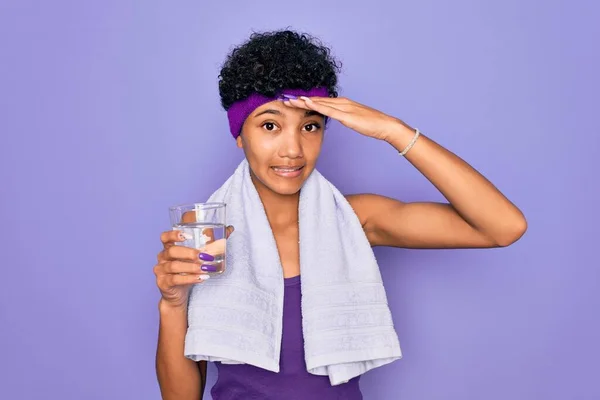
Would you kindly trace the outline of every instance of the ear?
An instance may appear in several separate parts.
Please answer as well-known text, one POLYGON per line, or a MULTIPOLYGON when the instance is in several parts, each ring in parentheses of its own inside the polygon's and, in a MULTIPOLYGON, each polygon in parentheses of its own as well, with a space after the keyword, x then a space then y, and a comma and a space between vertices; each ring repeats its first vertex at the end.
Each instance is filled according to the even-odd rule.
POLYGON ((236 143, 238 147, 238 148, 242 148, 243 147, 242 138, 240 134, 236 139, 236 143))

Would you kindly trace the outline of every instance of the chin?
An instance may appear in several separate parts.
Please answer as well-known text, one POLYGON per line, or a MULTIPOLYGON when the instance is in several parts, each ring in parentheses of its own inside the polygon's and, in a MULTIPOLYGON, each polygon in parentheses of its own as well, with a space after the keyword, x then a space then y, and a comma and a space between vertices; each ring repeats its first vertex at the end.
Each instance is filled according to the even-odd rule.
POLYGON ((269 176, 264 182, 267 187, 272 191, 278 194, 283 195, 293 195, 297 194, 300 190, 305 180, 304 177, 299 177, 295 179, 289 179, 277 177, 269 176))
POLYGON ((293 195, 297 194, 300 190, 301 189, 301 185, 279 184, 272 184, 274 185, 269 185, 269 189, 278 194, 286 196, 287 195, 293 195))

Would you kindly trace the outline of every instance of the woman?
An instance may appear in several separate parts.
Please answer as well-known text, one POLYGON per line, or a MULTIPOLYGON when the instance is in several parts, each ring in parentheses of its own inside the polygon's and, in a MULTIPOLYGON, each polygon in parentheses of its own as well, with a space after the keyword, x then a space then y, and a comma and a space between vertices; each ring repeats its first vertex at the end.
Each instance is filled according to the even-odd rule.
MULTIPOLYGON (((441 191, 450 204, 424 202, 408 203, 374 194, 358 194, 345 196, 361 223, 370 245, 410 248, 487 248, 508 246, 518 240, 526 231, 526 221, 522 213, 485 178, 461 159, 399 119, 346 98, 337 97, 337 64, 327 48, 308 36, 289 31, 256 34, 230 54, 221 72, 219 85, 222 106, 229 111, 230 127, 239 148, 243 150, 251 171, 251 178, 262 203, 280 255, 286 285, 285 302, 298 305, 300 288, 292 283, 300 274, 299 251, 298 210, 300 189, 315 167, 322 145, 325 123, 332 118, 361 134, 390 144, 441 191), (327 95, 311 97, 288 95, 276 100, 278 93, 289 88, 308 89, 325 88, 327 95), (246 114, 238 115, 235 107, 254 95, 275 100, 259 103, 246 114)), ((154 269, 162 296, 159 306, 160 323, 156 370, 164 399, 200 399, 206 379, 206 362, 197 363, 183 356, 188 296, 191 286, 205 281, 201 266, 205 255, 194 249, 173 245, 182 239, 176 231, 167 231, 160 236, 165 248, 158 254, 158 263, 154 269)), ((298 398, 361 398, 357 378, 332 388, 324 377, 307 374, 302 356, 292 357, 294 351, 302 351, 301 323, 298 314, 291 321, 289 316, 284 321, 284 336, 281 353, 282 371, 292 371, 298 398)), ((219 365, 219 380, 211 392, 216 399, 245 398, 290 398, 282 395, 287 389, 278 375, 249 365, 219 365)))

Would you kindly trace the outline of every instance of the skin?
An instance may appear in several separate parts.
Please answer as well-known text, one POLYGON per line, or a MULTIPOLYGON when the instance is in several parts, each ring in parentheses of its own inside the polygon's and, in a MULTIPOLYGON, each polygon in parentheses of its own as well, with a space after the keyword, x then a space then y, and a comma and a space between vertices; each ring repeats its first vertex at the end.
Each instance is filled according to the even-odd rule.
MULTIPOLYGON (((244 151, 252 172, 251 176, 263 204, 276 241, 285 278, 299 275, 298 216, 299 192, 303 183, 314 169, 323 143, 324 116, 335 119, 354 131, 392 146, 398 151, 405 149, 415 135, 415 130, 399 119, 346 98, 322 98, 315 97, 284 101, 274 101, 257 108, 245 122, 236 144, 244 151), (274 169, 281 166, 303 166, 298 176, 283 176, 274 169)), ((416 168, 442 193, 449 203, 419 202, 408 203, 375 194, 355 194, 346 196, 362 224, 366 236, 372 246, 386 246, 408 248, 489 248, 510 246, 526 232, 527 222, 521 211, 488 180, 458 156, 422 134, 404 158, 416 168)), ((162 234, 161 239, 164 245, 155 268, 157 283, 163 296, 159 306, 161 318, 157 359, 157 370, 164 399, 201 399, 206 377, 206 362, 196 363, 183 357, 183 343, 187 327, 186 304, 190 285, 201 283, 200 251, 172 245, 180 239, 177 232, 169 231, 162 234), (182 271, 189 275, 175 275, 182 271)))

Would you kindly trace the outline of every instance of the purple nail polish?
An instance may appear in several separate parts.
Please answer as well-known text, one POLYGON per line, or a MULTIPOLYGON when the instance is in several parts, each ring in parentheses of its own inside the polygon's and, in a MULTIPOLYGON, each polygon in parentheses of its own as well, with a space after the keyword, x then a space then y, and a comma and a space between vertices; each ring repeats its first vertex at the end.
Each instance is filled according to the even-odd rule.
POLYGON ((199 255, 199 259, 205 261, 214 261, 215 257, 211 255, 206 253, 200 253, 199 255))
POLYGON ((213 265, 202 265, 201 268, 202 271, 209 272, 215 272, 217 271, 217 267, 213 265))
POLYGON ((284 97, 288 99, 297 99, 297 96, 289 94, 283 94, 284 97))

